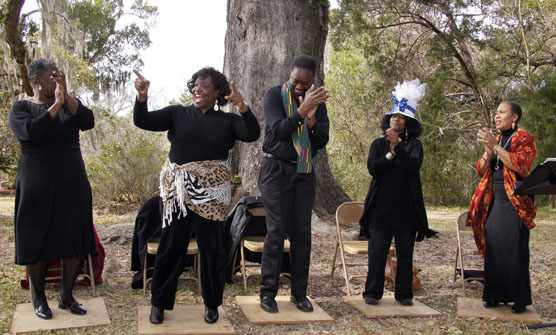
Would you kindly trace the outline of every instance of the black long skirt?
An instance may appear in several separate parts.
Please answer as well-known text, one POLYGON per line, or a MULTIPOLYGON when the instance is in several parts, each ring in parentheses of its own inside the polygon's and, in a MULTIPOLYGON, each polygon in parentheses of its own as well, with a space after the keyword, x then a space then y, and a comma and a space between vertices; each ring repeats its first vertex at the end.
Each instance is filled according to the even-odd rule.
POLYGON ((24 265, 33 264, 39 261, 52 261, 64 258, 77 258, 82 259, 89 254, 96 254, 92 213, 92 201, 91 188, 86 174, 83 160, 79 149, 67 149, 25 153, 20 156, 16 190, 15 213, 15 228, 16 264, 24 265))
POLYGON ((500 303, 513 302, 523 305, 532 305, 529 271, 529 231, 522 222, 516 210, 506 194, 503 181, 493 181, 494 198, 485 228, 486 245, 484 266, 485 278, 483 294, 483 301, 502 302, 500 303))

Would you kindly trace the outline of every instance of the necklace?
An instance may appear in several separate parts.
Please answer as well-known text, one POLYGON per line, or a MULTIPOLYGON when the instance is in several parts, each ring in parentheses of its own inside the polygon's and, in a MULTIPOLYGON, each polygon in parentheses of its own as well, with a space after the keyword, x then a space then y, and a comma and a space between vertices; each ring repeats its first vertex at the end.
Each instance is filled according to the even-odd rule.
MULTIPOLYGON (((512 138, 515 133, 515 131, 514 131, 509 138, 504 146, 501 147, 505 150, 508 144, 509 143, 510 143, 512 138)), ((495 168, 496 171, 499 170, 500 166, 499 165, 500 159, 498 155, 496 152, 497 160, 495 168)), ((501 136, 499 143, 497 144, 500 146, 501 146, 502 138, 501 136)))

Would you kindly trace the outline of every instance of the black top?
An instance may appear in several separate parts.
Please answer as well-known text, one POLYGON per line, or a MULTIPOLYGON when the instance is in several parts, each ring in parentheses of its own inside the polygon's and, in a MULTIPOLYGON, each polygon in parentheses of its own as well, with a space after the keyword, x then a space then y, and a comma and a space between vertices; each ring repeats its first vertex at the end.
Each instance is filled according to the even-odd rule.
MULTIPOLYGON (((491 159, 490 164, 491 170, 493 174, 493 181, 503 182, 504 180, 503 172, 504 164, 498 157, 497 155, 493 155, 491 159), (498 166, 498 170, 496 170, 496 166, 498 166)), ((511 128, 502 132, 502 137, 499 143, 500 147, 509 152, 511 152, 511 137, 514 132, 515 131, 511 128)), ((520 181, 521 179, 519 175, 520 174, 516 174, 516 175, 520 181)))
POLYGON ((92 111, 86 107, 77 99, 78 103, 77 114, 73 116, 65 103, 53 120, 48 110, 54 103, 36 104, 27 100, 21 100, 14 103, 9 116, 9 124, 13 132, 20 142, 22 153, 26 153, 46 150, 59 149, 79 149, 79 130, 85 131, 94 128, 94 117, 92 111))
POLYGON ((425 209, 419 171, 423 161, 423 148, 421 142, 416 138, 400 142, 395 149, 396 157, 391 161, 386 158, 386 154, 391 150, 388 140, 383 136, 374 140, 370 148, 367 164, 369 172, 373 177, 365 202, 364 212, 360 222, 363 236, 370 237, 368 228, 379 229, 390 229, 404 231, 418 230, 417 241, 421 241, 425 236, 430 237, 436 233, 428 228, 428 222, 425 209))
POLYGON ((171 144, 169 156, 170 161, 179 165, 194 161, 215 160, 224 160, 228 158, 229 151, 234 145, 236 140, 251 142, 257 140, 260 135, 260 127, 256 118, 250 110, 239 115, 211 109, 204 114, 193 105, 188 106, 172 105, 156 111, 148 111, 147 103, 136 100, 133 115, 134 124, 141 129, 156 131, 168 131, 167 137, 171 144))
MULTIPOLYGON (((293 161, 297 160, 297 154, 294 148, 292 138, 293 133, 304 120, 297 112, 288 118, 283 105, 281 93, 281 85, 268 89, 264 96, 263 109, 266 122, 265 132, 265 136, 263 144, 263 152, 271 154, 284 161, 293 161)), ((319 150, 325 147, 329 139, 329 121, 325 104, 321 103, 318 107, 315 115, 316 123, 309 130, 309 135, 311 146, 312 156, 314 157, 319 150)), ((296 98, 296 105, 299 106, 299 102, 296 98)))

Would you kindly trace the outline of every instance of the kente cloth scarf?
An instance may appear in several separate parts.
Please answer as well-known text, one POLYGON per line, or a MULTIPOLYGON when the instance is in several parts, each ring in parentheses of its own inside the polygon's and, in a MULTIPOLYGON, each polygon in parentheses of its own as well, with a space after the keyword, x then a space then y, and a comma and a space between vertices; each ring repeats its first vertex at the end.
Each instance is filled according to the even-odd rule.
MULTIPOLYGON (((302 124, 298 126, 296 130, 292 135, 293 145, 296 151, 298 157, 297 160, 297 173, 301 173, 308 174, 312 172, 312 161, 311 146, 308 129, 307 120, 308 119, 304 118, 302 124)), ((281 92, 284 108, 288 117, 297 112, 297 108, 294 97, 293 98, 289 82, 287 82, 281 87, 281 92)))
POLYGON ((178 213, 177 219, 187 216, 187 209, 204 218, 215 221, 225 221, 228 214, 229 205, 231 201, 231 174, 230 167, 227 161, 219 160, 199 161, 178 165, 167 160, 164 164, 160 176, 160 194, 163 204, 163 228, 170 224, 173 218, 172 213, 178 213))

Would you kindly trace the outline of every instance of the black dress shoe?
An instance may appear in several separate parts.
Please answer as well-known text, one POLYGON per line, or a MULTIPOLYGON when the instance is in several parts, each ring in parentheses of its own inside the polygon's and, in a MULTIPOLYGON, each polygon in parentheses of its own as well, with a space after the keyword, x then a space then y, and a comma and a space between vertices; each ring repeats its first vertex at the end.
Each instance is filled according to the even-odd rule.
POLYGON ((413 305, 412 300, 413 299, 407 298, 402 298, 404 299, 399 299, 398 302, 402 305, 406 306, 410 306, 413 305))
POLYGON ((365 297, 367 298, 364 298, 365 303, 371 305, 378 305, 379 301, 379 299, 369 297, 365 297))
POLYGON ((45 319, 51 319, 52 317, 52 312, 47 303, 42 304, 37 307, 36 307, 34 302, 32 303, 34 310, 35 314, 40 318, 45 319))
POLYGON ((523 313, 525 311, 526 307, 525 305, 521 305, 521 304, 514 303, 511 309, 512 313, 516 314, 523 313))
POLYGON ((492 301, 488 300, 490 301, 484 301, 486 302, 482 305, 486 308, 493 308, 498 307, 499 303, 496 301, 492 301))
POLYGON ((157 307, 153 305, 151 309, 150 317, 149 319, 152 324, 160 324, 163 322, 164 318, 164 310, 157 307))
POLYGON ((278 311, 277 302, 276 304, 275 298, 267 295, 264 295, 260 297, 260 305, 263 310, 270 313, 277 313, 278 311))
POLYGON ((69 309, 72 314, 82 315, 86 314, 87 310, 80 304, 75 300, 74 299, 71 303, 67 303, 63 302, 60 296, 58 296, 58 302, 59 300, 58 308, 61 309, 69 309))
POLYGON ((205 306, 205 321, 210 324, 215 323, 218 319, 219 317, 217 308, 210 308, 212 307, 205 306))
POLYGON ((295 304, 298 309, 305 312, 311 312, 313 311, 313 307, 311 303, 307 297, 305 296, 291 296, 290 301, 295 304))

